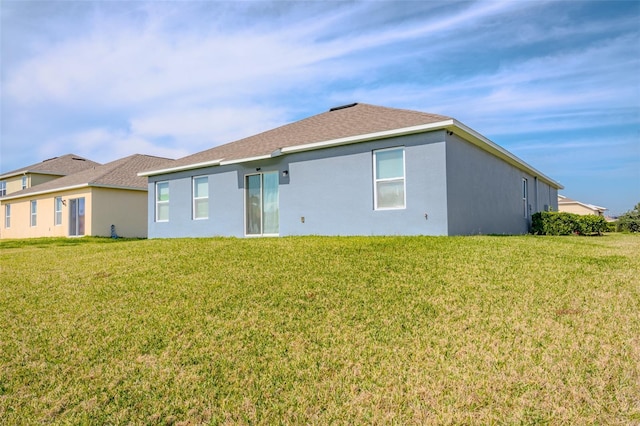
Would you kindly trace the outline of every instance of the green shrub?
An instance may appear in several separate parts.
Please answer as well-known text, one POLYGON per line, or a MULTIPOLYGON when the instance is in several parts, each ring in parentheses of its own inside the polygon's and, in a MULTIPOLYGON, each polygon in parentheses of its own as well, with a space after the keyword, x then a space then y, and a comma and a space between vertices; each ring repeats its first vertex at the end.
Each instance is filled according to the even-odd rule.
POLYGON ((637 203, 633 210, 627 212, 620 217, 617 222, 617 231, 622 232, 640 232, 640 203, 637 203))
POLYGON ((573 234, 588 235, 596 234, 600 235, 604 231, 606 231, 608 226, 606 221, 603 216, 589 215, 579 215, 571 213, 561 212, 537 212, 532 217, 532 233, 539 235, 569 235, 573 234))
POLYGON ((555 212, 538 212, 532 215, 532 233, 539 235, 569 235, 575 232, 577 227, 576 222, 577 215, 567 213, 555 212))
POLYGON ((596 234, 601 235, 601 233, 607 231, 608 227, 606 220, 603 216, 591 215, 583 215, 578 217, 578 233, 582 235, 589 235, 596 234))

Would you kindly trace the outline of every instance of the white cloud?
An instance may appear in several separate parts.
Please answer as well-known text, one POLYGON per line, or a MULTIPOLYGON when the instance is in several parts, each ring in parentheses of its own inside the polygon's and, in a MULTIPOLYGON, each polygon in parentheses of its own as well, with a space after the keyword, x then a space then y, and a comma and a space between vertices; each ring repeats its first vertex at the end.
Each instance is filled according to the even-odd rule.
POLYGON ((185 142, 193 149, 198 147, 203 150, 215 145, 232 141, 258 133, 283 124, 285 120, 285 112, 281 109, 274 109, 255 107, 229 107, 227 108, 208 108, 181 110, 168 110, 153 112, 145 116, 133 118, 131 122, 131 130, 133 134, 149 138, 155 138, 169 135, 181 143, 185 142))
POLYGON ((565 153, 584 148, 586 156, 598 156, 592 136, 580 137, 599 127, 639 128, 640 54, 637 7, 625 15, 615 10, 629 7, 627 3, 511 2, 336 2, 329 5, 318 2, 2 2, 2 37, 12 43, 2 49, 2 164, 9 169, 71 151, 102 162, 138 152, 177 158, 277 126, 346 102, 366 102, 451 115, 490 137, 518 148, 517 140, 532 141, 527 151, 556 168, 541 148, 561 141, 537 138, 541 134, 576 132, 579 137, 554 146, 565 153), (598 15, 598 9, 607 7, 607 16, 598 15))
MULTIPOLYGON (((50 44, 33 58, 9 70, 6 85, 7 93, 18 101, 26 103, 49 102, 79 104, 92 100, 98 104, 130 105, 188 95, 202 91, 209 91, 215 99, 269 93, 324 77, 335 78, 346 70, 350 73, 362 73, 371 68, 371 61, 349 60, 349 56, 365 50, 450 31, 474 24, 479 19, 515 7, 511 3, 494 2, 483 4, 475 4, 443 18, 439 16, 428 20, 399 27, 376 28, 355 36, 335 37, 335 23, 356 19, 355 14, 364 12, 362 4, 349 9, 342 8, 336 15, 324 12, 312 20, 308 17, 302 23, 277 27, 258 27, 254 29, 230 30, 213 26, 205 32, 187 31, 177 33, 167 31, 163 23, 167 18, 154 11, 142 26, 136 28, 115 21, 110 27, 99 26, 87 36, 50 44), (326 32, 327 38, 310 31, 309 27, 326 32)), ((379 66, 389 59, 377 56, 373 61, 379 66)), ((433 51, 441 50, 447 45, 433 46, 433 51)))

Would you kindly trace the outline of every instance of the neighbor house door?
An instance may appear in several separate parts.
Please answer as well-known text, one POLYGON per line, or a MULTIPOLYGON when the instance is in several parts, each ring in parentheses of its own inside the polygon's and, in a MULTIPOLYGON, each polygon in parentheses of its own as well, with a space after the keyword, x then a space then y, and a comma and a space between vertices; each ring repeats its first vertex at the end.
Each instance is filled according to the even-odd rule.
POLYGON ((250 236, 269 235, 278 235, 279 231, 279 195, 278 191, 279 179, 279 172, 268 172, 249 175, 245 176, 245 220, 246 224, 245 231, 246 235, 250 236))
POLYGON ((85 197, 74 199, 69 199, 69 212, 70 216, 69 225, 69 236, 81 236, 85 235, 85 197))

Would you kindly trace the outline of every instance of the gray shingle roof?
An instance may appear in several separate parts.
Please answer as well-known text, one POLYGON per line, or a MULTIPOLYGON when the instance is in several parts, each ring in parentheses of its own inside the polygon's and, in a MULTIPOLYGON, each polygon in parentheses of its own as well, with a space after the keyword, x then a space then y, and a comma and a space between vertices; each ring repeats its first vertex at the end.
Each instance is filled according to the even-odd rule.
POLYGON ((347 107, 335 109, 258 134, 187 156, 156 170, 172 167, 180 167, 222 159, 228 161, 267 155, 279 149, 294 146, 398 129, 420 125, 440 122, 452 119, 445 116, 415 111, 384 107, 361 103, 357 103, 347 107))
POLYGON ((70 187, 85 186, 102 186, 132 189, 147 190, 147 178, 138 176, 137 173, 144 170, 156 167, 162 164, 166 164, 172 160, 165 158, 139 154, 135 154, 103 165, 97 165, 90 169, 85 170, 13 193, 2 199, 18 198, 32 194, 53 192, 70 187))
POLYGON ((67 154, 59 157, 55 157, 18 169, 0 175, 0 179, 2 179, 26 173, 35 173, 53 175, 65 176, 100 165, 100 163, 95 162, 74 154, 67 154))
POLYGON ((439 128, 448 130, 451 135, 454 131, 460 137, 511 164, 536 176, 558 189, 563 189, 562 185, 546 176, 512 154, 475 131, 451 117, 423 112, 357 103, 338 108, 255 135, 193 154, 155 168, 150 168, 141 172, 145 176, 161 175, 178 171, 247 161, 294 152, 340 145, 432 130, 439 128))

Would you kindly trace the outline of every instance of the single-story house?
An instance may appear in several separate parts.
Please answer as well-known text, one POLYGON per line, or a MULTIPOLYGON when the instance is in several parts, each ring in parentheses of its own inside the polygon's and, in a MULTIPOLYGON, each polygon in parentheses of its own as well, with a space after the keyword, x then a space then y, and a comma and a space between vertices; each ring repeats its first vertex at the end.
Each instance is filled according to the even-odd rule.
POLYGON ((96 165, 88 169, 18 191, 0 198, 0 205, 3 216, 0 231, 1 238, 55 237, 65 236, 112 236, 112 230, 120 237, 147 237, 147 179, 138 176, 137 172, 168 163, 169 159, 137 154, 102 165, 96 165))
POLYGON ((4 196, 65 176, 100 165, 100 164, 77 155, 73 154, 67 154, 62 156, 50 158, 39 163, 34 164, 1 174, 0 177, 0 197, 4 196))
POLYGON ((573 213, 581 215, 594 215, 603 216, 607 208, 585 203, 579 202, 581 201, 574 200, 562 195, 558 195, 558 211, 562 212, 573 213))
POLYGON ((557 208, 557 192, 562 186, 487 138, 453 118, 435 114, 356 103, 335 108, 326 112, 252 136, 191 155, 139 174, 149 178, 149 238, 216 236, 240 237, 310 235, 426 235, 521 234, 528 233, 532 212, 557 208))

